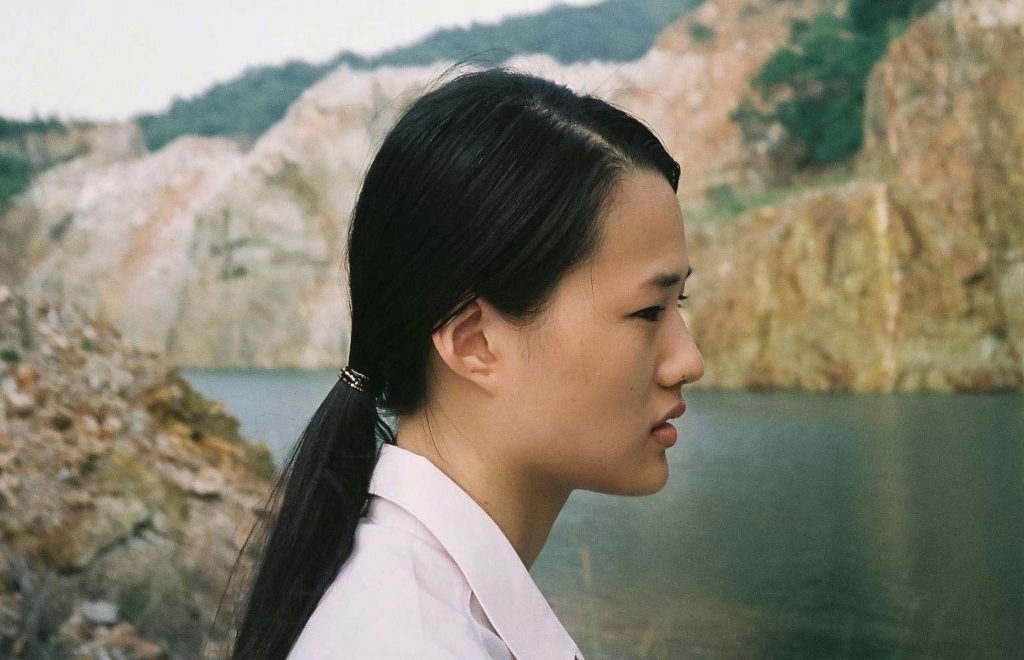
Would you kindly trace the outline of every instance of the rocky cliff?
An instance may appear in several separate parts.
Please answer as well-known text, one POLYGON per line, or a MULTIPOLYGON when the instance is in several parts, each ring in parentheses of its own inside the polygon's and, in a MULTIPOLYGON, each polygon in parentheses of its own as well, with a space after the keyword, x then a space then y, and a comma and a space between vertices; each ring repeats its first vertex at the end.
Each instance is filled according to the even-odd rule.
MULTIPOLYGON (((955 0, 944 2, 893 43, 870 80, 865 143, 853 181, 759 207, 729 226, 689 223, 694 279, 690 317, 708 366, 701 386, 869 390, 1015 388, 1021 372, 1020 215, 1020 123, 1012 105, 1019 96, 1020 4, 1009 0, 955 0)), ((364 167, 395 116, 445 65, 354 72, 344 65, 301 96, 283 119, 245 154, 229 141, 185 137, 153 155, 96 167, 70 162, 44 175, 0 223, 0 232, 18 238, 0 275, 56 300, 77 300, 147 349, 166 351, 172 363, 191 366, 323 367, 343 363, 348 343, 348 310, 342 259, 351 209, 364 167)), ((791 20, 842 7, 827 0, 708 0, 694 13, 680 18, 642 59, 618 65, 592 62, 564 67, 545 57, 518 57, 509 64, 608 99, 644 118, 662 137, 682 166, 679 201, 691 221, 708 185, 760 186, 765 155, 745 144, 728 114, 748 90, 748 79, 787 37, 791 20)))
POLYGON ((722 184, 757 188, 772 184, 765 154, 766 145, 745 145, 740 127, 728 117, 744 97, 751 95, 750 80, 765 62, 786 42, 793 19, 805 19, 821 11, 840 12, 842 4, 827 0, 707 0, 691 15, 684 16, 662 33, 648 54, 601 86, 605 96, 639 116, 656 130, 681 167, 678 196, 684 208, 698 206, 706 201, 705 189, 722 184))
MULTIPOLYGON (((59 212, 56 207, 69 206, 65 199, 50 201, 54 179, 63 180, 65 191, 69 180, 81 179, 85 173, 104 169, 114 163, 141 157, 146 153, 141 132, 133 122, 84 126, 73 124, 60 129, 27 132, 0 140, 0 154, 26 159, 36 174, 31 188, 19 197, 10 211, 4 210, 0 216, 0 282, 19 283, 36 264, 27 250, 28 244, 48 230, 59 234, 70 219, 72 208, 64 208, 59 212)), ((73 192, 82 192, 79 185, 73 192)))
POLYGON ((175 322, 182 302, 184 282, 192 266, 190 251, 195 232, 195 214, 242 159, 235 144, 227 140, 185 137, 146 157, 125 159, 110 163, 96 163, 89 159, 75 160, 42 173, 3 220, 19 259, 12 259, 7 270, 10 281, 51 301, 72 301, 91 314, 107 319, 143 350, 165 352, 169 329, 175 322))
POLYGON ((788 387, 812 390, 892 391, 974 391, 1024 388, 1024 117, 1018 109, 1024 90, 1024 10, 1014 0, 960 0, 941 4, 894 42, 869 79, 866 145, 858 159, 858 178, 849 184, 804 194, 755 210, 728 227, 706 227, 690 232, 689 247, 695 267, 692 308, 687 312, 706 363, 705 379, 697 387, 753 388, 788 387))
POLYGON ((360 180, 378 141, 404 103, 428 77, 428 68, 386 69, 376 75, 353 72, 345 66, 303 94, 279 123, 264 135, 216 191, 193 215, 195 233, 191 246, 192 267, 184 284, 180 313, 171 325, 167 343, 168 356, 174 363, 224 366, 317 367, 343 363, 348 344, 349 310, 343 258, 350 217, 360 180))
MULTIPOLYGON (((56 300, 72 300, 108 320, 146 350, 164 350, 175 365, 204 366, 318 367, 342 363, 348 348, 348 312, 342 258, 350 213, 362 173, 380 138, 407 100, 416 95, 446 65, 355 72, 344 65, 301 96, 283 119, 244 155, 229 141, 184 137, 155 154, 114 163, 71 162, 41 176, 0 223, 11 249, 8 259, 0 258, 0 278, 56 300)), ((682 197, 701 198, 704 183, 743 155, 738 132, 727 120, 727 107, 712 100, 740 94, 746 75, 785 38, 787 17, 811 11, 817 0, 776 3, 760 0, 744 4, 762 9, 742 15, 738 0, 706 2, 696 18, 681 19, 643 59, 620 66, 596 62, 563 67, 547 57, 521 57, 511 64, 610 98, 650 120, 683 160, 682 197), (707 23, 719 36, 698 43, 687 28, 690 20, 707 23), (693 145, 692 157, 681 145, 693 145)))
MULTIPOLYGON (((142 351, 124 341, 118 331, 70 306, 59 306, 0 287, 0 657, 195 658, 217 608, 229 572, 257 516, 265 511, 273 465, 265 447, 244 442, 238 435, 238 421, 225 414, 221 406, 198 395, 158 355, 142 351)), ((245 555, 241 566, 244 571, 251 560, 245 555)))

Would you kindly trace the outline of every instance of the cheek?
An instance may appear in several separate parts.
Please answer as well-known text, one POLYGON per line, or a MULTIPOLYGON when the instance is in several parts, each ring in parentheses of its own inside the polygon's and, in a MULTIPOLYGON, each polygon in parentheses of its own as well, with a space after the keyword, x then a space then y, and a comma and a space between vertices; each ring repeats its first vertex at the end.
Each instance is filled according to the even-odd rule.
POLYGON ((520 402, 531 411, 529 424, 534 424, 531 435, 539 434, 547 438, 552 450, 560 455, 593 435, 595 417, 607 403, 604 392, 611 377, 610 368, 603 354, 604 348, 599 340, 599 333, 589 324, 582 324, 583 319, 574 319, 564 314, 557 324, 551 323, 530 338, 527 349, 529 357, 522 362, 524 371, 520 374, 520 382, 526 400, 520 402))
POLYGON ((562 359, 556 358, 556 377, 551 384, 561 392, 555 398, 571 403, 571 415, 579 423, 585 423, 592 434, 600 434, 604 428, 613 433, 620 432, 637 412, 637 402, 642 399, 643 389, 640 383, 640 367, 636 332, 628 332, 635 329, 613 324, 599 325, 595 323, 579 329, 562 343, 562 359))

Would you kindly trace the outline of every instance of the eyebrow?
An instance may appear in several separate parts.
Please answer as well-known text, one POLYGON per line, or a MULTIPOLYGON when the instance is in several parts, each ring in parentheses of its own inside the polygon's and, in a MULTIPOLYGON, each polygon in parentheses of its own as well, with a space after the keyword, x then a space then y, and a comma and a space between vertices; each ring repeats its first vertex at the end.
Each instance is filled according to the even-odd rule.
POLYGON ((694 271, 691 265, 688 269, 685 275, 681 276, 677 273, 657 273, 642 284, 640 288, 669 288, 688 278, 694 271))

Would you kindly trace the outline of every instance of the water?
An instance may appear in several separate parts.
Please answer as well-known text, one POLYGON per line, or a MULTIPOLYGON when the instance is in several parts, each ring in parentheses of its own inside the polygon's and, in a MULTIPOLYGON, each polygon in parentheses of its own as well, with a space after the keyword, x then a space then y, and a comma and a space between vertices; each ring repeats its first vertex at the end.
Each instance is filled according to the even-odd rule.
POLYGON ((180 374, 199 392, 224 403, 227 410, 239 420, 241 434, 248 439, 266 444, 278 465, 282 464, 288 452, 321 402, 337 380, 337 370, 296 370, 292 369, 270 370, 246 369, 179 369, 180 374))
MULTIPOLYGON (((688 412, 678 424, 680 440, 670 451, 670 478, 663 491, 638 499, 578 491, 569 499, 531 573, 588 660, 646 658, 1024 658, 1024 397, 1017 395, 867 395, 795 393, 687 392, 688 412)), ((335 371, 184 371, 198 390, 220 399, 242 422, 242 434, 265 440, 280 459, 337 377, 335 371)))

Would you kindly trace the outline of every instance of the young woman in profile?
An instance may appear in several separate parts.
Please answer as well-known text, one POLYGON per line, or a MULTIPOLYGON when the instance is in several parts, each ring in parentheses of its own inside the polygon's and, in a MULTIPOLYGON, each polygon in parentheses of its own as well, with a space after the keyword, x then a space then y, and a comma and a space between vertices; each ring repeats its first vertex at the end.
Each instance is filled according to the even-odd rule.
POLYGON ((234 659, 466 659, 570 660, 583 657, 528 573, 569 495, 577 488, 617 495, 648 495, 661 490, 668 477, 667 449, 676 433, 665 421, 683 414, 680 386, 703 376, 703 359, 675 305, 690 269, 676 189, 680 169, 649 128, 616 106, 545 79, 501 67, 461 74, 414 100, 390 130, 369 167, 355 205, 347 250, 352 326, 348 363, 301 436, 282 473, 283 495, 262 547, 233 647, 234 659), (398 419, 396 432, 381 419, 384 413, 398 419))

